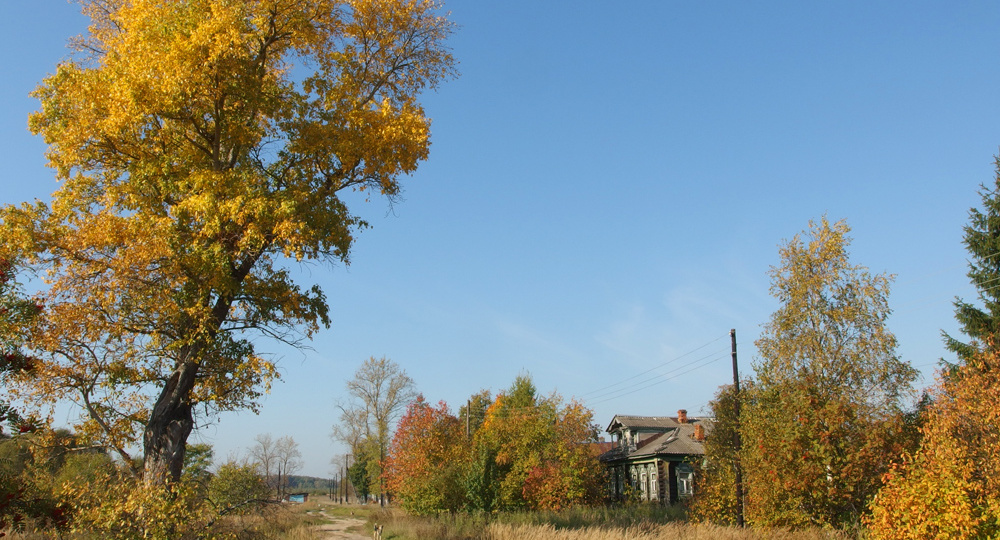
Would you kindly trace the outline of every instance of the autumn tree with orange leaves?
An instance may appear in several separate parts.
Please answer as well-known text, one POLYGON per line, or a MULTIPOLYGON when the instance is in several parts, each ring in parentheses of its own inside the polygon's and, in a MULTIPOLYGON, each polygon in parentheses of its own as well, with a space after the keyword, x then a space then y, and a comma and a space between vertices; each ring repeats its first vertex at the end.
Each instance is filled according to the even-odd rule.
POLYGON ((577 504, 598 502, 601 498, 603 466, 598 461, 592 443, 597 440, 599 429, 593 422, 593 413, 575 400, 565 404, 557 394, 539 395, 530 377, 519 375, 507 391, 500 393, 486 412, 486 418, 474 441, 476 445, 487 448, 495 458, 496 470, 500 472, 496 504, 501 510, 556 510, 577 504))
POLYGON ((596 440, 598 428, 592 423, 592 412, 574 400, 565 404, 558 395, 539 396, 529 376, 519 376, 508 390, 499 393, 486 410, 480 428, 468 436, 464 419, 452 416, 443 401, 435 408, 421 399, 411 405, 399 425, 393 442, 388 470, 390 488, 408 510, 423 514, 460 509, 476 511, 553 510, 599 502, 602 496, 603 468, 597 458, 596 440))
POLYGON ((285 261, 317 260, 347 263, 356 232, 365 226, 342 198, 346 192, 363 192, 392 199, 401 191, 400 180, 428 156, 430 122, 416 98, 424 90, 453 75, 453 60, 444 42, 452 28, 432 0, 192 0, 82 0, 83 10, 91 19, 89 30, 77 43, 77 56, 62 63, 34 92, 42 108, 30 117, 30 128, 48 143, 47 157, 61 184, 50 201, 0 209, 0 258, 18 259, 45 277, 44 311, 30 331, 31 353, 38 357, 39 377, 17 382, 16 395, 43 406, 61 399, 73 399, 86 414, 73 429, 93 442, 116 449, 126 463, 134 463, 129 449, 141 440, 144 458, 140 472, 151 485, 179 479, 194 415, 255 407, 278 373, 273 362, 259 352, 253 338, 263 336, 296 344, 329 323, 326 298, 318 286, 301 286, 284 266, 285 261))
POLYGON ((1000 357, 994 338, 989 338, 985 344, 971 343, 978 351, 939 379, 921 431, 923 436, 920 448, 884 475, 885 485, 872 503, 872 515, 866 520, 871 538, 879 540, 913 540, 929 538, 970 539, 997 538, 1000 533, 1000 357))
POLYGON ((442 400, 436 407, 428 403, 419 395, 417 400, 410 404, 397 426, 386 468, 387 488, 408 512, 419 515, 435 513, 444 510, 453 512, 462 508, 466 504, 461 479, 470 448, 465 435, 465 427, 459 419, 451 414, 446 404, 442 400))

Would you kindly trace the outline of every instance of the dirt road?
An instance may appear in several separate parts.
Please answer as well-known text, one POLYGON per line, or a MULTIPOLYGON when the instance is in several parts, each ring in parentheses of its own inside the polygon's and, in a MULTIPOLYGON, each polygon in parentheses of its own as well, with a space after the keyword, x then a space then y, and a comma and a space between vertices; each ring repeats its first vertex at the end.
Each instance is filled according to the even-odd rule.
POLYGON ((366 524, 365 520, 352 517, 341 517, 329 515, 324 511, 320 509, 320 514, 331 521, 331 523, 316 526, 316 530, 322 533, 321 539, 330 540, 368 540, 370 537, 366 535, 347 531, 351 528, 358 530, 366 524))

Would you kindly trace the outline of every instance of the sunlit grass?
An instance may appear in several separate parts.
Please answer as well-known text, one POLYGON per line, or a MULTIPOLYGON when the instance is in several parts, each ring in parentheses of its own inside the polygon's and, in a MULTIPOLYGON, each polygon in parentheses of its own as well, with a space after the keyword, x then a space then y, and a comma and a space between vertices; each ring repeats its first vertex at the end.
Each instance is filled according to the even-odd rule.
POLYGON ((835 532, 818 529, 812 529, 801 531, 742 529, 705 524, 674 523, 662 524, 654 524, 648 523, 621 528, 615 527, 587 527, 580 529, 561 529, 551 525, 537 525, 502 523, 491 523, 481 538, 487 540, 679 540, 826 540, 847 538, 835 532))
MULTIPOLYGON (((457 513, 426 517, 409 515, 397 508, 382 509, 376 505, 343 505, 332 502, 325 497, 317 497, 304 504, 284 504, 267 507, 260 514, 224 517, 215 523, 207 538, 219 537, 239 539, 318 540, 324 538, 320 526, 342 519, 354 518, 367 523, 350 531, 367 537, 376 523, 386 526, 382 537, 386 540, 706 540, 848 540, 856 537, 846 533, 815 528, 795 531, 780 529, 743 529, 705 524, 688 524, 683 508, 652 505, 639 505, 620 507, 575 508, 559 512, 519 512, 495 514, 477 513, 457 513)), ((33 532, 9 532, 5 540, 98 540, 92 535, 41 530, 33 532)))
POLYGON ((397 508, 373 513, 369 519, 369 524, 378 523, 385 525, 384 540, 599 540, 790 540, 847 540, 850 536, 839 532, 820 529, 793 531, 781 529, 743 529, 705 524, 692 524, 685 521, 685 511, 679 507, 664 507, 656 505, 637 505, 624 507, 577 508, 559 512, 523 512, 498 514, 470 513, 443 514, 431 517, 410 516, 397 508))

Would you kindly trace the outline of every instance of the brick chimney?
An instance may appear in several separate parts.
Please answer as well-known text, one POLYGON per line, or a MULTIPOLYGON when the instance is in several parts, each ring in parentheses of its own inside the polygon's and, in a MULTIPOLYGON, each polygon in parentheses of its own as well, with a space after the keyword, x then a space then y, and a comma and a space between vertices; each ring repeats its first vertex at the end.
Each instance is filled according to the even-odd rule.
POLYGON ((696 424, 694 428, 694 439, 699 442, 704 442, 705 438, 705 432, 704 427, 700 424, 696 424))
POLYGON ((677 419, 678 423, 682 424, 686 424, 687 422, 687 413, 686 409, 680 409, 677 413, 677 419))

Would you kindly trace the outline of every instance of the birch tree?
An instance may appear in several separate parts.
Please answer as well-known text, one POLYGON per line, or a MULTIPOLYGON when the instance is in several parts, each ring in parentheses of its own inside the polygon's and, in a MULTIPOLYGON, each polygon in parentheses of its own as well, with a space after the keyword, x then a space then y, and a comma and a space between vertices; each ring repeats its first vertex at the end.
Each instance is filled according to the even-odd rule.
POLYGON ((249 456, 251 464, 255 467, 265 484, 269 486, 273 490, 277 491, 278 487, 275 481, 275 476, 278 460, 278 451, 274 439, 270 433, 266 433, 257 435, 249 449, 249 456))
POLYGON ((903 412, 917 372, 895 355, 896 339, 887 327, 890 276, 871 273, 867 268, 849 262, 849 229, 845 221, 830 223, 825 217, 780 247, 781 264, 771 268, 771 293, 780 303, 756 343, 760 356, 754 367, 757 377, 751 400, 741 410, 743 449, 742 463, 747 487, 747 519, 761 526, 788 526, 813 525, 843 527, 857 525, 870 500, 877 491, 892 456, 900 456, 905 449, 903 412))
POLYGON ((346 388, 351 400, 347 403, 340 405, 341 412, 340 423, 333 428, 334 437, 350 445, 358 463, 364 461, 368 464, 369 486, 379 489, 379 497, 384 503, 384 494, 382 488, 382 474, 393 427, 411 401, 416 398, 415 383, 398 364, 385 357, 378 359, 370 357, 358 368, 353 378, 346 382, 346 388))
POLYGON ((290 436, 285 436, 278 439, 275 444, 277 475, 278 496, 279 500, 283 499, 290 481, 289 476, 294 474, 300 470, 303 464, 302 455, 297 442, 290 436))

